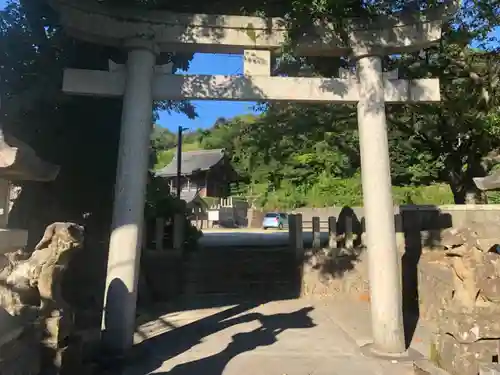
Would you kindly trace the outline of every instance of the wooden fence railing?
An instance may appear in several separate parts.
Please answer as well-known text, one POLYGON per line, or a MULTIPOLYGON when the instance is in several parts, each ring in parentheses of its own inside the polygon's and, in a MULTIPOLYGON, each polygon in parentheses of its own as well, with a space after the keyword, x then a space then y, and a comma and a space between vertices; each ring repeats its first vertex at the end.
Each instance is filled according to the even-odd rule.
MULTIPOLYGON (((164 250, 165 239, 167 239, 167 235, 165 230, 166 226, 166 220, 163 218, 156 218, 154 224, 154 228, 152 242, 151 240, 151 236, 148 236, 148 233, 151 233, 145 225, 143 235, 143 248, 146 249, 151 248, 150 244, 152 243, 154 245, 154 249, 159 251, 164 250)), ((184 240, 184 234, 185 216, 178 214, 174 218, 173 223, 172 240, 171 238, 172 245, 172 249, 178 251, 182 251, 184 240)))
MULTIPOLYGON (((321 247, 321 232, 327 231, 328 235, 328 246, 336 249, 341 241, 344 248, 353 248, 356 238, 356 234, 353 225, 354 221, 352 217, 348 216, 343 218, 343 222, 339 222, 336 217, 332 216, 326 220, 322 220, 318 217, 314 217, 310 220, 304 221, 301 214, 290 214, 288 218, 289 245, 296 248, 303 248, 304 241, 303 236, 304 231, 312 232, 312 248, 321 247)), ((176 215, 173 222, 172 238, 167 239, 165 218, 156 218, 154 224, 154 230, 150 230, 144 229, 143 242, 143 248, 153 250, 161 251, 165 249, 165 239, 171 245, 171 249, 181 252, 183 247, 185 230, 184 226, 186 222, 182 215, 176 215)))
POLYGON ((353 249, 356 237, 353 226, 353 217, 349 216, 344 217, 344 222, 339 225, 337 218, 333 216, 329 217, 327 221, 323 220, 323 221, 318 217, 313 217, 312 220, 304 221, 301 214, 291 214, 288 221, 290 244, 300 251, 303 247, 303 231, 307 230, 312 232, 312 248, 319 248, 321 245, 321 235, 322 229, 328 231, 328 248, 337 248, 341 241, 344 248, 353 249), (341 227, 342 231, 338 231, 339 227, 341 227))

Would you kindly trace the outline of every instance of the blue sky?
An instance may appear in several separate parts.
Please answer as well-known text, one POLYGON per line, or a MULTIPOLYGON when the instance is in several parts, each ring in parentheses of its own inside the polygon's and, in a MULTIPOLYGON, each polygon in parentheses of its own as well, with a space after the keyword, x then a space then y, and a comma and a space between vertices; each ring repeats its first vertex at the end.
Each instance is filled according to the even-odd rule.
MULTIPOLYGON (((188 119, 185 115, 176 113, 171 114, 163 113, 160 116, 159 124, 172 130, 180 125, 191 129, 202 128, 206 128, 212 126, 217 118, 222 117, 230 118, 242 114, 253 112, 251 107, 256 103, 248 102, 208 101, 192 101, 196 108, 199 117, 194 120, 188 119)), ((191 62, 190 68, 187 74, 217 74, 234 75, 242 73, 243 65, 243 59, 242 55, 195 54, 194 58, 191 62)))

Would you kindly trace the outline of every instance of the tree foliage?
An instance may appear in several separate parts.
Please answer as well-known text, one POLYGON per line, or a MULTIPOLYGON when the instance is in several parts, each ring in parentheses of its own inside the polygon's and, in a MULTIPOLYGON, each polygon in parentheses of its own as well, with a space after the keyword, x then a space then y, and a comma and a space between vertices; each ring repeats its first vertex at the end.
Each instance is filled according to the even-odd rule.
MULTIPOLYGON (((419 190, 414 186, 444 183, 450 186, 455 203, 480 202, 486 198, 475 189, 473 177, 484 176, 494 165, 489 156, 499 148, 499 68, 498 43, 494 31, 499 24, 500 4, 494 1, 464 1, 460 13, 444 25, 442 43, 422 51, 387 57, 384 62, 385 69, 399 69, 400 77, 409 79, 435 77, 440 78, 442 103, 397 105, 387 106, 393 182, 396 187, 412 186, 413 191, 419 190)), ((258 117, 231 142, 231 153, 238 167, 246 173, 247 179, 259 188, 259 196, 279 195, 285 205, 316 204, 324 205, 331 204, 336 191, 344 191, 335 181, 351 179, 352 196, 356 196, 356 181, 360 171, 355 107, 347 105, 293 105, 279 103, 266 105, 264 114, 258 117)), ((341 15, 387 13, 403 6, 403 2, 371 2, 370 6, 356 2, 295 1, 290 12, 305 15, 305 9, 312 10, 312 18, 336 20, 341 15)), ((300 58, 290 55, 279 61, 278 71, 282 74, 336 76, 339 67, 352 64, 347 58, 300 58)), ((401 190, 395 192, 396 201, 419 202, 426 194, 401 190)), ((236 118, 234 128, 227 121, 225 128, 241 129, 240 120, 236 118)), ((437 194, 436 203, 443 201, 440 187, 437 194)), ((434 6, 432 2, 421 6, 434 6)), ((297 18, 299 24, 305 20, 297 18)))
MULTIPOLYGON (((73 97, 62 94, 62 71, 65 67, 107 70, 108 59, 120 60, 122 53, 113 49, 81 42, 69 37, 59 28, 57 15, 46 2, 34 0, 23 0, 19 3, 11 3, 5 10, 0 12, 0 70, 2 109, 1 121, 5 129, 28 143, 45 159, 61 166, 61 171, 57 180, 49 184, 24 183, 19 203, 14 211, 12 224, 31 228, 30 237, 37 238, 45 225, 38 221, 45 222, 66 220, 81 221, 86 217, 85 225, 98 229, 104 239, 108 231, 114 184, 121 115, 121 99, 73 97), (41 214, 31 218, 35 206, 41 214), (55 200, 59 209, 48 208, 55 200)), ((173 111, 183 111, 191 117, 195 116, 193 108, 188 102, 158 102, 155 110, 166 109, 173 111)), ((186 68, 190 57, 170 55, 164 57, 173 61, 181 68, 186 68)))
MULTIPOLYGON (((58 16, 46 1, 32 0, 23 0, 18 3, 12 3, 0 13, 0 93, 1 104, 0 122, 6 131, 32 146, 40 157, 61 167, 59 175, 55 181, 48 183, 22 182, 22 191, 15 204, 9 218, 9 226, 28 229, 30 248, 38 241, 47 225, 57 221, 71 221, 84 224, 86 229, 86 249, 79 262, 86 266, 78 267, 77 272, 71 274, 79 283, 88 282, 86 291, 82 291, 80 302, 102 306, 101 297, 94 290, 103 290, 102 285, 106 264, 118 150, 122 104, 120 99, 113 99, 69 96, 62 93, 62 72, 65 67, 76 68, 107 70, 109 58, 119 62, 123 55, 115 49, 81 42, 68 36, 59 26, 58 16)), ((194 116, 193 107, 187 102, 173 103, 157 103, 157 109, 168 109, 174 111, 185 111, 190 117, 194 116)), ((186 68, 191 56, 168 54, 163 59, 174 61, 177 66, 186 68)))
MULTIPOLYGON (((61 166, 61 176, 52 184, 24 184, 22 204, 16 208, 13 225, 39 228, 30 232, 36 239, 46 222, 57 220, 79 220, 86 215, 90 224, 105 235, 109 224, 119 132, 121 101, 112 99, 69 97, 61 93, 61 72, 64 67, 106 69, 109 57, 123 63, 123 52, 74 40, 60 29, 56 14, 45 1, 23 0, 18 4, 13 4, 0 14, 0 72, 3 125, 16 136, 33 146, 42 157, 61 166), (34 206, 44 218, 26 218, 34 206), (56 202, 59 209, 48 209, 56 202)), ((498 70, 497 41, 491 31, 499 24, 500 3, 496 0, 464 0, 461 12, 445 26, 442 44, 413 54, 386 57, 384 63, 387 69, 398 67, 403 77, 440 77, 442 84, 443 103, 387 107, 393 178, 395 186, 423 185, 442 182, 451 186, 456 202, 462 202, 473 193, 472 177, 486 173, 491 166, 484 158, 498 147, 498 70)), ((263 115, 219 121, 213 130, 186 135, 185 141, 196 147, 211 148, 226 147, 250 190, 261 197, 282 189, 299 204, 311 199, 310 195, 332 197, 332 190, 343 191, 336 183, 346 179, 356 181, 360 172, 355 107, 347 105, 293 105, 277 103, 264 106, 263 115)), ((174 2, 163 0, 103 0, 103 4, 114 6, 128 5, 173 11, 284 16, 292 27, 290 43, 315 20, 328 20, 341 27, 343 18, 389 13, 404 8, 408 1, 316 0, 246 0, 238 2, 224 0, 202 3, 190 1, 174 2)), ((285 74, 336 76, 339 67, 353 64, 347 57, 298 57, 290 50, 277 62, 276 71, 285 74)), ((175 134, 157 133, 153 139, 161 163, 165 164, 173 156, 172 149, 176 143, 175 134)), ((156 102, 157 110, 183 111, 191 117, 197 116, 189 102, 156 102)), ((187 69, 191 55, 167 53, 162 56, 162 62, 173 61, 176 68, 187 69)), ((410 3, 423 8, 436 6, 436 1, 410 3)))
MULTIPOLYGON (((444 25, 442 42, 425 50, 389 57, 384 60, 384 69, 398 69, 401 78, 411 79, 435 77, 441 79, 441 103, 423 104, 387 105, 390 152, 395 201, 399 203, 467 203, 485 201, 486 197, 478 192, 473 182, 473 177, 484 176, 495 164, 497 158, 490 158, 499 148, 499 97, 500 67, 494 28, 499 25, 500 6, 498 2, 476 0, 464 2, 461 12, 444 25), (434 184, 435 188, 425 187, 434 184), (442 187, 448 184, 449 190, 442 187)), ((258 197, 262 203, 278 206, 320 205, 361 203, 359 152, 355 105, 308 105, 276 103, 262 105, 263 113, 257 116, 218 120, 212 129, 203 131, 202 140, 196 147, 208 148, 223 147, 231 154, 234 164, 248 185, 246 194, 258 197)), ((301 58, 289 54, 280 60, 276 69, 281 74, 297 75, 336 76, 339 67, 351 65, 349 58, 301 58)), ((360 9, 346 1, 341 12, 329 2, 295 1, 290 12, 294 12, 301 7, 312 9, 314 17, 333 17, 360 9)), ((363 5, 364 14, 393 10, 403 4, 378 2, 374 9, 363 5)))

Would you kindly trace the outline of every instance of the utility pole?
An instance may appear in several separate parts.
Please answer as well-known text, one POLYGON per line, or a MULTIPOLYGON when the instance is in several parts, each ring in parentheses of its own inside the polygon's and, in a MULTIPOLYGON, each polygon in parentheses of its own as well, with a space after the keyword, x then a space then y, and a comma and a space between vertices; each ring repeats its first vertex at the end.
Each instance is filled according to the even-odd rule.
POLYGON ((177 197, 180 198, 181 186, 181 177, 182 155, 182 134, 183 130, 184 130, 182 126, 179 126, 178 129, 177 150, 177 172, 176 185, 176 189, 177 197))
POLYGON ((183 131, 188 129, 189 128, 184 128, 181 126, 178 127, 177 152, 177 168, 176 185, 176 189, 177 197, 181 198, 180 197, 181 187, 181 179, 182 157, 182 145, 183 131))

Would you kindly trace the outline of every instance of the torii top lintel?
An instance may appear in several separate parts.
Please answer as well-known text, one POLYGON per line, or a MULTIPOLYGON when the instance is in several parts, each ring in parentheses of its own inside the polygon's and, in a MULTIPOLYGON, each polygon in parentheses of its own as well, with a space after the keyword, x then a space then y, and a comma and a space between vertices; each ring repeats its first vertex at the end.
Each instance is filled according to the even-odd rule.
MULTIPOLYGON (((286 42, 288 30, 286 20, 279 18, 198 14, 185 14, 154 10, 141 10, 122 7, 110 7, 102 4, 72 0, 51 0, 52 5, 60 12, 62 24, 70 35, 89 42, 119 47, 123 46, 124 41, 138 37, 153 39, 161 51, 229 53, 241 53, 245 50, 260 49, 279 51, 286 42)), ((344 56, 368 53, 383 55, 412 51, 426 47, 440 40, 443 20, 450 18, 460 6, 460 0, 446 0, 439 6, 417 14, 404 12, 394 14, 390 16, 381 16, 368 20, 355 19, 347 20, 344 30, 348 40, 342 39, 330 23, 316 23, 309 32, 303 34, 296 42, 295 50, 298 56, 344 56)))

